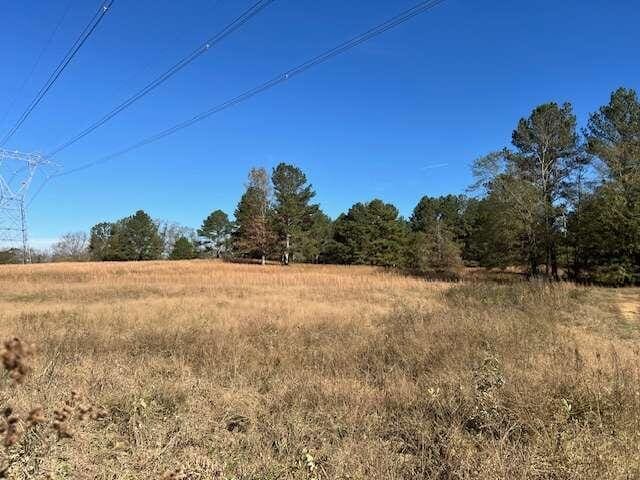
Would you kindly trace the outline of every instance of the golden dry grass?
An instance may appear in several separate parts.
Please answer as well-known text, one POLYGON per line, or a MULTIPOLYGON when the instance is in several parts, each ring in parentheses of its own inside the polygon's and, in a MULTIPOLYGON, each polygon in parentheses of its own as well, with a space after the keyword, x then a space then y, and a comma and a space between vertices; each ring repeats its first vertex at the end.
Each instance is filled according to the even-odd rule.
MULTIPOLYGON (((181 469, 173 478, 277 479, 541 478, 636 478, 640 473, 640 402, 637 342, 640 326, 622 315, 615 301, 616 292, 563 285, 473 283, 453 284, 434 283, 373 268, 320 266, 266 267, 197 261, 124 264, 67 264, 0 267, 0 325, 5 337, 16 335, 39 346, 24 386, 11 386, 7 377, 0 378, 0 402, 23 412, 40 403, 48 415, 76 389, 78 397, 105 410, 98 420, 73 423, 73 438, 54 442, 45 427, 36 427, 6 452, 10 478, 79 478, 116 479, 161 478, 166 471, 181 469)), ((625 290, 625 295, 637 295, 639 290, 625 290)))

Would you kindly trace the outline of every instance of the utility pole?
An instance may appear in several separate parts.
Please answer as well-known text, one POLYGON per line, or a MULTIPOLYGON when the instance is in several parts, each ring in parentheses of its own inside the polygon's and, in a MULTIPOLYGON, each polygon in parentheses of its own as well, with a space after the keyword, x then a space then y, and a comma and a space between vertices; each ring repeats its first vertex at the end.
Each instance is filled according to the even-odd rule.
POLYGON ((43 171, 47 176, 47 170, 56 165, 38 153, 25 153, 0 148, 0 248, 15 249, 20 249, 22 264, 30 263, 31 259, 30 250, 28 243, 29 238, 28 234, 27 213, 28 206, 27 199, 27 192, 38 171, 43 171))

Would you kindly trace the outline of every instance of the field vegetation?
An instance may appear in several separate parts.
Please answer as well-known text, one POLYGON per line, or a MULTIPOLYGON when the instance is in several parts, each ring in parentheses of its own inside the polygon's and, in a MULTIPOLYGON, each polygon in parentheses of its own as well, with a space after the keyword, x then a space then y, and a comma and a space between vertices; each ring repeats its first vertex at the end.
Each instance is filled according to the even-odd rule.
POLYGON ((6 371, 0 378, 0 404, 4 412, 1 466, 5 478, 188 479, 521 479, 623 479, 640 477, 639 289, 614 290, 519 280, 517 276, 481 276, 459 283, 431 282, 372 267, 238 265, 211 261, 128 263, 75 263, 1 267, 0 272, 0 329, 4 337, 35 345, 34 353, 21 357, 30 368, 20 383, 6 371))

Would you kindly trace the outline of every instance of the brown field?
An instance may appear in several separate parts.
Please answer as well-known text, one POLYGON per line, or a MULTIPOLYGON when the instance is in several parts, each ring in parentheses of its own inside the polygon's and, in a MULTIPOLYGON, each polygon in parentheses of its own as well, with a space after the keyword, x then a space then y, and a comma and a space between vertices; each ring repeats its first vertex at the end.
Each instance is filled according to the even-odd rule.
POLYGON ((0 267, 0 326, 3 337, 17 336, 37 346, 24 384, 14 386, 4 372, 0 379, 0 407, 11 406, 22 415, 41 404, 48 419, 67 401, 77 404, 66 423, 73 438, 60 438, 46 424, 29 429, 17 444, 0 451, 0 464, 8 478, 185 479, 609 479, 640 478, 640 319, 637 314, 640 289, 614 290, 476 279, 460 284, 436 283, 370 268, 321 266, 267 267, 197 261, 114 264, 64 264, 0 267), (100 415, 76 418, 86 405, 100 415))

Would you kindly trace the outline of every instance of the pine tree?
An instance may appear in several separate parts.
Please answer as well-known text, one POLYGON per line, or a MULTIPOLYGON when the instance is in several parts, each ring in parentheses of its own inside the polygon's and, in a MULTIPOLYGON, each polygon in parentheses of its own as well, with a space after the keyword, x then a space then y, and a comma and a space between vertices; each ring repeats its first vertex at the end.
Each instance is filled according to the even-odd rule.
POLYGON ((299 249, 301 258, 308 262, 317 263, 323 261, 333 234, 333 222, 327 215, 320 210, 313 214, 312 223, 301 239, 299 249))
POLYGON ((430 277, 450 279, 459 278, 464 268, 461 258, 460 246, 452 239, 452 234, 442 226, 442 229, 438 228, 434 231, 424 232, 415 232, 410 235, 407 253, 407 268, 412 272, 430 277))
POLYGON ((198 235, 206 239, 205 248, 212 250, 217 258, 221 256, 223 251, 226 249, 232 229, 232 225, 226 213, 221 210, 215 210, 203 221, 202 225, 198 231, 198 235))
POLYGON ((358 203, 352 206, 347 213, 340 216, 334 224, 334 244, 331 248, 335 260, 341 263, 388 266, 401 266, 404 262, 404 256, 407 237, 407 227, 400 218, 397 208, 378 199, 375 199, 367 203, 358 203))
POLYGON ((526 246, 526 257, 531 275, 537 275, 540 260, 545 266, 547 276, 558 278, 558 253, 562 240, 562 232, 569 196, 569 186, 577 173, 588 163, 588 157, 583 154, 576 128, 576 119, 570 104, 547 103, 535 108, 529 117, 521 119, 512 135, 513 150, 506 149, 481 158, 474 164, 474 174, 480 178, 479 182, 493 197, 501 197, 502 205, 511 205, 510 214, 517 217, 524 226, 526 246))
POLYGON ((309 203, 315 194, 305 175, 299 168, 281 162, 273 171, 272 176, 275 201, 273 214, 274 228, 278 236, 279 247, 282 252, 281 258, 283 264, 288 265, 293 257, 303 257, 304 249, 309 240, 309 236, 316 220, 319 209, 318 205, 309 203))
POLYGON ((114 223, 102 222, 92 226, 90 233, 89 250, 92 260, 103 261, 113 259, 113 254, 111 250, 111 241, 114 231, 114 223))
POLYGON ((119 249, 123 259, 140 261, 145 260, 154 260, 160 258, 163 250, 163 242, 158 232, 158 228, 152 219, 146 212, 139 210, 133 215, 122 220, 119 228, 116 232, 119 242, 119 249))
POLYGON ((184 236, 180 236, 175 242, 172 250, 169 257, 172 260, 184 260, 193 259, 197 257, 197 251, 195 246, 191 240, 184 236))
POLYGON ((464 213, 467 203, 465 197, 461 195, 448 195, 439 197, 432 197, 426 196, 422 197, 414 209, 409 221, 411 229, 415 232, 430 232, 435 231, 438 223, 444 225, 454 236, 458 240, 462 240, 466 234, 466 230, 464 217, 464 213))
POLYGON ((594 192, 581 196, 569 220, 569 236, 574 252, 574 273, 578 278, 613 285, 640 283, 640 104, 635 91, 621 88, 612 93, 610 102, 591 115, 586 132, 588 151, 599 159, 604 174, 603 182, 594 192))

